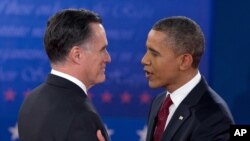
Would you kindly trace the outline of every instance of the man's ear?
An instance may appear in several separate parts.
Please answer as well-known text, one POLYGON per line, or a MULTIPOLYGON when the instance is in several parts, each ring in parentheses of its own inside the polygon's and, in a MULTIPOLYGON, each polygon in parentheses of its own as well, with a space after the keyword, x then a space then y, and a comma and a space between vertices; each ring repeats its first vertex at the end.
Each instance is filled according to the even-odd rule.
POLYGON ((83 56, 83 54, 82 49, 78 46, 73 46, 70 51, 69 54, 69 59, 73 62, 79 64, 81 63, 81 59, 83 56))
POLYGON ((192 55, 190 54, 182 54, 180 57, 180 70, 186 70, 191 67, 192 67, 193 59, 192 55))

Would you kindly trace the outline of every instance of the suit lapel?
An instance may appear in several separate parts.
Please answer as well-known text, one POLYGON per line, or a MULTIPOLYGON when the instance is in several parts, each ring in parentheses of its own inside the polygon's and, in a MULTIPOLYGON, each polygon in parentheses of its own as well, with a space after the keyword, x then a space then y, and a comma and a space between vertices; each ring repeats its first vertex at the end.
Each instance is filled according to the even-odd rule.
MULTIPOLYGON (((87 108, 88 106, 88 110, 89 109, 93 112, 100 117, 96 110, 94 106, 89 100, 90 99, 85 98, 84 101, 84 102, 86 106, 87 108)), ((103 129, 102 127, 101 131, 102 130, 103 137, 104 136, 106 141, 110 141, 110 139, 106 129, 105 125, 102 124, 103 129)), ((101 121, 101 118, 100 119, 101 121)))
POLYGON ((104 136, 106 141, 111 141, 110 137, 109 136, 105 127, 104 126, 103 133, 104 131, 104 136))
POLYGON ((167 141, 169 140, 170 141, 176 132, 179 128, 190 116, 190 110, 188 106, 186 106, 180 105, 177 110, 176 110, 169 123, 164 132, 163 137, 162 135, 162 140, 167 141))
POLYGON ((149 120, 148 126, 147 137, 147 141, 152 141, 153 139, 154 132, 156 121, 158 111, 159 111, 163 101, 164 101, 164 100, 166 96, 166 92, 163 93, 158 96, 160 97, 156 97, 156 98, 153 103, 151 108, 149 120))
POLYGON ((201 98, 202 96, 208 88, 207 84, 204 78, 202 76, 201 80, 188 95, 181 103, 176 110, 169 123, 165 131, 164 132, 162 139, 162 141, 168 141, 172 140, 173 136, 175 135, 177 131, 181 126, 181 125, 187 121, 191 114, 191 108, 196 105, 201 98))

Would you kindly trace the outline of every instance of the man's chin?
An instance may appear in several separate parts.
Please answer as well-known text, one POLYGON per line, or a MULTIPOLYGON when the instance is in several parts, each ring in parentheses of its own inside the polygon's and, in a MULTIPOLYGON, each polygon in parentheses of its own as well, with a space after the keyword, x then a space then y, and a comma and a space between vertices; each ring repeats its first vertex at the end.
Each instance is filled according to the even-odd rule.
POLYGON ((98 79, 97 83, 101 83, 105 82, 106 79, 105 74, 104 76, 98 79))
POLYGON ((150 88, 155 89, 160 87, 160 86, 154 83, 150 82, 148 84, 150 88))

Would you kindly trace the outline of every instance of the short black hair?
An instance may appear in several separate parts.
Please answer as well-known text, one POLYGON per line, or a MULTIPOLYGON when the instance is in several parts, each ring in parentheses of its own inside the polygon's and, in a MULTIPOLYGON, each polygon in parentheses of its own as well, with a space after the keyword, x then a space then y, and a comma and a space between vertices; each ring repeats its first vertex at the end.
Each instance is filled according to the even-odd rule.
POLYGON ((152 29, 158 31, 160 31, 166 33, 169 38, 170 38, 174 45, 173 48, 176 54, 189 53, 191 54, 193 58, 193 62, 192 66, 195 68, 199 67, 198 66, 205 49, 205 42, 204 35, 199 25, 194 21, 189 18, 182 16, 172 16, 174 17, 164 18, 156 22, 152 29))
POLYGON ((51 63, 55 63, 57 62, 64 61, 69 51, 74 45, 78 45, 82 43, 87 39, 89 38, 91 33, 91 29, 89 25, 91 23, 102 23, 102 20, 100 16, 96 13, 92 11, 85 9, 65 9, 61 11, 60 11, 53 16, 48 20, 44 38, 44 43, 45 49, 51 63))

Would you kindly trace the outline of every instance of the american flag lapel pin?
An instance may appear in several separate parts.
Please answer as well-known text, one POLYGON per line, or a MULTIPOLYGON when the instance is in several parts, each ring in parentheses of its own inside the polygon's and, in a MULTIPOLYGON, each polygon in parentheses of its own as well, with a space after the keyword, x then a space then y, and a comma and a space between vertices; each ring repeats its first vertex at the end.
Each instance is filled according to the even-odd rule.
POLYGON ((179 120, 183 120, 185 118, 183 116, 179 116, 179 120))

